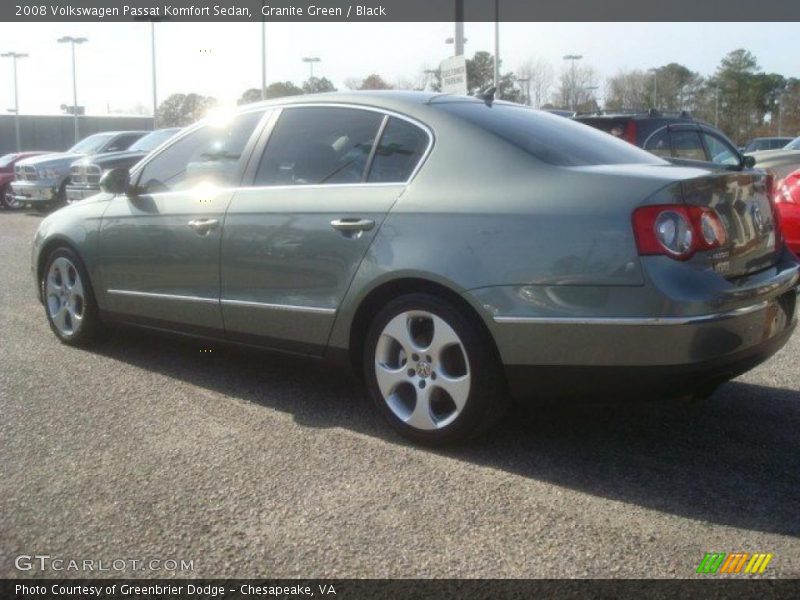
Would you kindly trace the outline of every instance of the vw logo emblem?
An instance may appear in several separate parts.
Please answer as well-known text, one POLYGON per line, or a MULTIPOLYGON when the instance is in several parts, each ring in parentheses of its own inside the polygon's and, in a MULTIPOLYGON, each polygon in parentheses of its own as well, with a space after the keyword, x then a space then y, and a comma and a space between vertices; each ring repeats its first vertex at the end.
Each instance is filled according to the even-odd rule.
POLYGON ((763 233, 765 229, 765 225, 764 218, 762 214, 761 210, 758 205, 754 203, 752 206, 751 211, 753 222, 756 229, 759 233, 763 233))
POLYGON ((419 377, 423 379, 430 377, 432 369, 430 364, 424 361, 418 363, 416 370, 419 377))

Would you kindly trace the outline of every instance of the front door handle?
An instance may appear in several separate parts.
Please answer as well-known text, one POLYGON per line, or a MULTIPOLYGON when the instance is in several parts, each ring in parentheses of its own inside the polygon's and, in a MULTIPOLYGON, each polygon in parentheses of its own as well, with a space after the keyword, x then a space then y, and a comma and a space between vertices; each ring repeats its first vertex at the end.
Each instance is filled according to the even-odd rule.
POLYGON ((370 230, 375 226, 375 222, 369 219, 347 218, 332 220, 330 225, 336 230, 347 233, 356 233, 370 230))
POLYGON ((196 219, 188 222, 188 226, 200 235, 206 235, 211 231, 217 228, 219 221, 215 219, 196 219))

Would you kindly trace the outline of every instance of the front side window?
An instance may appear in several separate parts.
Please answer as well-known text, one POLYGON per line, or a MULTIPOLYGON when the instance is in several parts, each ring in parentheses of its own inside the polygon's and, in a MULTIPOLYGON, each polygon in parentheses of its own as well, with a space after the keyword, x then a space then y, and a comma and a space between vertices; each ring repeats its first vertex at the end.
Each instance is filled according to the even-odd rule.
POLYGON ((150 152, 175 135, 181 129, 177 128, 168 128, 154 131, 142 137, 129 147, 130 151, 150 152))
POLYGON ((241 155, 264 112, 247 112, 222 125, 209 123, 202 126, 166 148, 151 161, 146 164, 139 178, 138 188, 141 193, 156 193, 188 189, 202 183, 207 183, 219 186, 234 186, 238 184, 238 177, 241 155))
POLYGON ((259 165, 255 180, 256 186, 337 184, 362 182, 368 159, 383 117, 380 113, 357 109, 330 107, 299 107, 284 109, 271 135, 259 165))
POLYGON ((408 180, 427 149, 429 142, 429 135, 417 126, 403 120, 391 117, 388 122, 376 150, 368 178, 368 182, 393 183, 404 183, 408 180))
POLYGON ((725 165, 739 165, 739 160, 738 152, 732 147, 716 136, 705 132, 703 134, 704 141, 711 157, 713 163, 725 165))
POLYGON ((143 135, 142 133, 134 133, 130 134, 126 134, 118 136, 105 147, 103 149, 104 152, 113 152, 126 150, 135 142, 140 139, 143 135))
POLYGON ((69 149, 67 153, 92 154, 97 152, 109 142, 112 138, 114 134, 94 134, 82 140, 69 149))
POLYGON ((672 144, 674 152, 674 157, 698 161, 708 161, 698 132, 690 130, 673 130, 671 133, 672 144))

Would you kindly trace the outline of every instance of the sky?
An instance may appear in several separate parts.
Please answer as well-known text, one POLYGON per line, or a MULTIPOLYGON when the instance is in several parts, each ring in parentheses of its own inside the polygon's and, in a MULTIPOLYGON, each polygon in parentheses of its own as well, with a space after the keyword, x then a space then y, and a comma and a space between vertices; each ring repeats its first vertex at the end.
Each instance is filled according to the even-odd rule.
MULTIPOLYGON (((603 78, 627 69, 646 69, 676 61, 704 75, 712 74, 724 54, 742 46, 753 52, 764 70, 800 78, 800 64, 788 41, 796 38, 797 23, 500 23, 500 53, 503 71, 515 70, 526 60, 544 58, 560 71, 564 54, 583 54, 583 63, 594 67, 603 78)), ((63 35, 88 37, 89 41, 77 48, 78 105, 86 105, 88 115, 130 111, 138 105, 152 110, 150 23, 0 23, 0 52, 26 52, 31 56, 18 62, 20 114, 59 114, 61 104, 72 104, 72 84, 69 46, 55 42, 63 35)), ((323 61, 315 66, 315 75, 328 77, 341 90, 347 78, 361 78, 376 72, 388 81, 413 80, 426 68, 433 68, 453 52, 443 41, 454 33, 452 23, 267 23, 267 76, 268 82, 291 80, 299 84, 309 76, 308 65, 300 61, 303 56, 318 56, 323 61)), ((156 24, 158 99, 162 100, 170 94, 193 92, 213 96, 224 104, 233 104, 246 88, 261 86, 261 23, 191 23, 167 22, 156 24)), ((494 23, 465 23, 466 54, 494 49, 494 23)), ((12 60, 0 59, 0 111, 13 107, 12 60)))

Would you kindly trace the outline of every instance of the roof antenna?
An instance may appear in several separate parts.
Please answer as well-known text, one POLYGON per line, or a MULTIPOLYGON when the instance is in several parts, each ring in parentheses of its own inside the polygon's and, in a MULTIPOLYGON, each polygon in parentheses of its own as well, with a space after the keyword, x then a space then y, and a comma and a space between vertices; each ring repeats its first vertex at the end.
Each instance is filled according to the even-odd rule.
POLYGON ((489 107, 495 100, 496 86, 490 86, 480 93, 476 94, 476 98, 483 100, 489 107))

